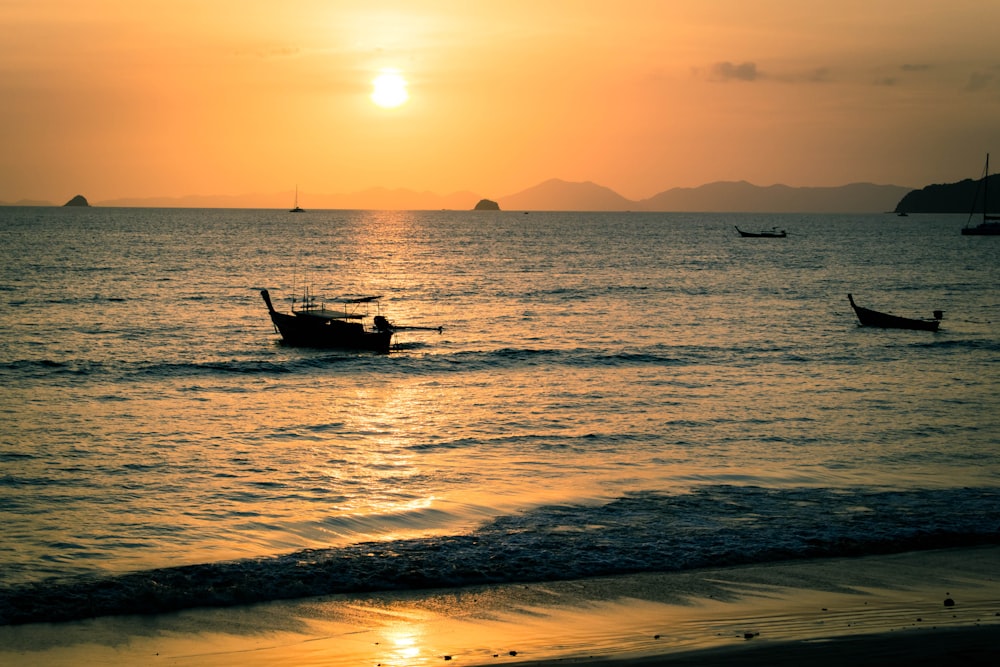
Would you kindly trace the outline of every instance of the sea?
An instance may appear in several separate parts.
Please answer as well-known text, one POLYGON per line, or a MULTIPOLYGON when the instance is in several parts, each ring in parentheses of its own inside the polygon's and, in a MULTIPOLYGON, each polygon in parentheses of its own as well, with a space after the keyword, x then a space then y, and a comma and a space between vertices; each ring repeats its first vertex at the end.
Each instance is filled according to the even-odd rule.
POLYGON ((485 211, 318 211, 4 207, 0 220, 0 625, 45 622, 322 596, 546 581, 968 546, 1000 542, 1000 238, 961 236, 966 216, 867 214, 718 214, 485 211), (381 312, 396 324, 442 330, 400 330, 390 354, 285 347, 279 340, 259 292, 265 287, 281 311, 307 291, 329 306, 345 298, 378 295, 381 312), (944 311, 939 332, 860 328, 847 300, 850 292, 861 306, 917 318, 944 311), (734 228, 788 230, 786 239, 740 238, 734 228))

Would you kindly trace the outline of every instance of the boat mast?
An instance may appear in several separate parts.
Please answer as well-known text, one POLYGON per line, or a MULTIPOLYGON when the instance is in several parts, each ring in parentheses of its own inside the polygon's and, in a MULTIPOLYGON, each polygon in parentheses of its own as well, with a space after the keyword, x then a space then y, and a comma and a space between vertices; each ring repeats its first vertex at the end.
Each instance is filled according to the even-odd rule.
POLYGON ((983 179, 984 199, 983 222, 994 221, 992 222, 1000 221, 1000 215, 990 215, 988 207, 988 194, 989 188, 988 184, 989 176, 989 155, 987 152, 986 161, 985 174, 983 179))

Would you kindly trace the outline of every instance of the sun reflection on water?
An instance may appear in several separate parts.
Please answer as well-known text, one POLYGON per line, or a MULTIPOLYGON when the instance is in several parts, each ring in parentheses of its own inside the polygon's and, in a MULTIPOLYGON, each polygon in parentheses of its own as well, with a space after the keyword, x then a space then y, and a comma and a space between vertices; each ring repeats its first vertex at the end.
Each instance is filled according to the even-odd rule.
POLYGON ((387 638, 393 648, 392 650, 394 655, 404 661, 411 661, 419 657, 421 653, 421 648, 418 642, 418 638, 414 636, 415 632, 419 626, 408 625, 393 629, 387 638))

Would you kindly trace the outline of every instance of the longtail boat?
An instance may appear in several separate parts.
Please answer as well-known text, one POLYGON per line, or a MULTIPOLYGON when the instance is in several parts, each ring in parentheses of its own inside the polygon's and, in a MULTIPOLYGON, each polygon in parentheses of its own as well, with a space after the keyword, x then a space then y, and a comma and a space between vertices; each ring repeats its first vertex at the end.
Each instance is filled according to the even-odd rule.
POLYGON ((426 330, 443 331, 443 327, 402 326, 393 324, 381 314, 379 304, 380 296, 367 296, 340 300, 341 310, 331 310, 306 291, 297 308, 294 301, 290 313, 280 312, 274 308, 268 290, 263 288, 260 293, 267 307, 272 323, 286 345, 298 347, 333 348, 389 353, 394 333, 401 330, 426 330), (370 317, 369 309, 374 306, 377 313, 370 317))
POLYGON ((771 229, 766 229, 755 232, 745 231, 736 226, 736 229, 742 238, 785 238, 787 235, 785 230, 780 230, 776 227, 772 227, 771 229))
POLYGON ((898 316, 873 310, 856 305, 852 295, 848 293, 848 298, 861 326, 934 331, 938 330, 943 312, 938 310, 934 311, 934 319, 915 319, 898 316))

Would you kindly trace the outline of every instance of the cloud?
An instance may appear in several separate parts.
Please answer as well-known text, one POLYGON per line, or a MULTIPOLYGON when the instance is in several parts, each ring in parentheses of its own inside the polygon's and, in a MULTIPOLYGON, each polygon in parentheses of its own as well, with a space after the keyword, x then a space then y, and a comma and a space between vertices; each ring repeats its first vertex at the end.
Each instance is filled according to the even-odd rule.
POLYGON ((806 81, 816 83, 825 83, 831 81, 831 70, 827 67, 819 67, 806 74, 805 79, 806 81))
POLYGON ((997 76, 991 72, 982 72, 978 71, 972 73, 964 89, 970 92, 976 92, 988 89, 995 83, 997 76))
POLYGON ((715 63, 711 69, 711 79, 719 81, 756 81, 760 76, 755 63, 751 62, 745 62, 738 65, 728 61, 715 63))
POLYGON ((828 83, 833 80, 831 68, 825 67, 818 67, 811 70, 780 74, 766 73, 758 70, 756 63, 748 61, 739 64, 727 61, 712 64, 708 72, 708 78, 713 81, 727 82, 732 81, 757 81, 765 79, 778 82, 794 84, 799 83, 828 83))

